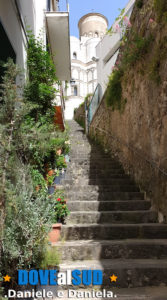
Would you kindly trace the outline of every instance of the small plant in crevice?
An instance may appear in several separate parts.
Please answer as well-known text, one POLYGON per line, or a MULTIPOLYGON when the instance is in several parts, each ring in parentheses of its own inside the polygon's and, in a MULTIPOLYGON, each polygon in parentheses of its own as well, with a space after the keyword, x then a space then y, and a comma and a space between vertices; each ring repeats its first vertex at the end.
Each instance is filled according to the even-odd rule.
POLYGON ((167 22, 167 1, 165 0, 154 0, 154 8, 157 14, 157 21, 159 22, 163 22, 163 21, 167 22))
POLYGON ((153 39, 152 35, 146 38, 141 36, 135 32, 133 32, 130 40, 129 43, 126 43, 123 54, 122 58, 122 62, 123 68, 131 67, 135 65, 134 64, 144 58, 145 56, 149 51, 151 43, 153 40, 153 39))
POLYGON ((122 53, 121 53, 116 62, 116 66, 113 69, 113 71, 110 76, 109 79, 107 90, 106 99, 107 105, 112 107, 113 110, 118 110, 121 112, 127 101, 123 101, 122 96, 122 80, 128 69, 129 68, 133 67, 136 63, 142 60, 149 51, 149 49, 150 45, 153 40, 153 38, 150 34, 150 36, 146 38, 141 36, 134 31, 131 31, 131 37, 128 43, 127 42, 127 36, 124 37, 124 44, 122 53))
POLYGON ((61 259, 61 257, 60 253, 57 248, 53 247, 49 245, 46 245, 48 246, 44 249, 42 257, 42 261, 40 265, 40 268, 43 269, 48 269, 50 267, 58 267, 60 263, 61 259))
POLYGON ((123 70, 119 69, 113 71, 109 78, 109 81, 107 89, 106 100, 107 105, 112 107, 113 110, 117 109, 119 110, 121 109, 122 91, 122 86, 121 81, 124 73, 123 70))
POLYGON ((162 83, 161 82, 160 70, 163 62, 166 58, 167 60, 167 38, 163 38, 162 40, 157 43, 153 51, 153 55, 151 60, 148 65, 148 70, 149 78, 158 84, 162 83))

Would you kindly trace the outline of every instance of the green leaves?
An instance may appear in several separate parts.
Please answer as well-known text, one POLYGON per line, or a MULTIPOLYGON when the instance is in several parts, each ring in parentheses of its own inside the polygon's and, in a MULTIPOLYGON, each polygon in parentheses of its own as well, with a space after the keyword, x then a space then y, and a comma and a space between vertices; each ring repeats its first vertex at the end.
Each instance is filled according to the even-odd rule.
POLYGON ((149 48, 152 41, 153 41, 153 37, 151 35, 146 38, 141 36, 134 31, 131 31, 131 33, 130 38, 126 42, 124 46, 124 48, 120 56, 121 58, 116 61, 116 65, 113 70, 113 71, 110 76, 109 79, 106 96, 106 101, 107 105, 112 107, 113 110, 117 110, 121 111, 124 107, 126 103, 126 101, 122 99, 122 78, 129 68, 134 67, 135 64, 143 59, 148 52, 150 48, 149 48))
POLYGON ((51 58, 50 54, 46 51, 41 38, 35 39, 35 37, 31 34, 29 34, 29 41, 27 51, 27 64, 29 71, 30 82, 31 81, 36 81, 46 83, 50 85, 51 85, 57 80, 55 68, 51 58))
POLYGON ((16 78, 19 74, 19 70, 11 60, 5 65, 6 71, 3 80, 1 95, 0 116, 0 154, 1 158, 0 163, 0 198, 1 196, 0 210, 1 219, 0 228, 1 238, 3 246, 1 271, 8 273, 15 279, 18 268, 23 268, 38 267, 43 259, 43 252, 47 244, 47 235, 52 223, 55 218, 55 198, 48 195, 48 188, 44 176, 46 171, 45 167, 45 163, 49 163, 54 166, 55 162, 57 149, 61 148, 64 154, 69 151, 69 145, 64 142, 69 139, 66 132, 57 131, 53 119, 55 111, 52 102, 55 96, 55 90, 52 85, 55 79, 55 70, 49 54, 45 50, 41 42, 34 39, 33 35, 30 35, 30 41, 28 51, 28 63, 30 75, 30 79, 25 88, 22 99, 18 92, 19 87, 16 84, 16 78), (38 185, 39 189, 35 189, 38 185))
POLYGON ((123 75, 123 71, 120 69, 113 71, 109 78, 109 82, 107 90, 106 99, 107 105, 112 107, 113 110, 116 109, 120 110, 121 106, 122 94, 122 87, 121 82, 123 75))
POLYGON ((30 111, 30 116, 34 118, 37 121, 41 115, 45 115, 52 107, 52 101, 55 97, 56 89, 53 88, 53 85, 56 81, 58 84, 58 80, 56 76, 56 70, 49 52, 46 51, 41 38, 35 39, 31 32, 28 32, 29 41, 27 49, 27 65, 29 72, 29 81, 26 85, 24 91, 24 96, 27 102, 29 102, 32 104, 36 104, 36 107, 32 106, 32 108, 30 111))
POLYGON ((163 21, 167 22, 167 1, 165 0, 154 0, 154 7, 156 11, 157 15, 157 21, 159 22, 163 22, 163 21))

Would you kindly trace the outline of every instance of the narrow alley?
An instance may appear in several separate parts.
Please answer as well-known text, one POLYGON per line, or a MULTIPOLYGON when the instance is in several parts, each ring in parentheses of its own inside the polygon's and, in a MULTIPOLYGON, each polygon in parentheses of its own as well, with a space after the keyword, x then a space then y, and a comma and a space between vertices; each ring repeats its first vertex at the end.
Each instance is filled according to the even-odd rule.
MULTIPOLYGON (((61 236, 62 241, 55 245, 60 249, 62 256, 62 262, 60 265, 60 271, 70 270, 99 269, 103 270, 103 287, 113 290, 113 288, 132 288, 137 288, 137 292, 135 297, 141 297, 142 291, 139 294, 139 288, 143 287, 164 285, 167 284, 167 225, 157 223, 157 213, 151 209, 151 203, 145 200, 145 196, 131 179, 124 172, 118 161, 103 152, 99 147, 88 140, 84 133, 83 129, 74 121, 70 121, 71 157, 71 162, 68 168, 66 178, 63 183, 65 188, 68 205, 71 212, 66 225, 63 225, 61 236), (117 277, 116 282, 111 282, 110 278, 113 274, 117 277)), ((147 298, 134 298, 134 293, 132 297, 126 299, 149 299, 147 298)), ((163 293, 163 287, 160 292, 163 293)), ((128 289, 128 296, 130 292, 128 289)))

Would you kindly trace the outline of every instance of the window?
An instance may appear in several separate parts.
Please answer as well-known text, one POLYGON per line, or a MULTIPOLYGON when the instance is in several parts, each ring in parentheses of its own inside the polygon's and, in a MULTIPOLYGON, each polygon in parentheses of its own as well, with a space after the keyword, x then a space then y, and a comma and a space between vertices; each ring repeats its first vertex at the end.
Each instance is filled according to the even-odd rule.
POLYGON ((73 54, 73 59, 77 59, 77 53, 75 51, 73 54))
POLYGON ((74 96, 77 96, 78 92, 77 91, 77 86, 74 86, 74 96))
POLYGON ((95 37, 98 37, 98 32, 95 32, 95 37))

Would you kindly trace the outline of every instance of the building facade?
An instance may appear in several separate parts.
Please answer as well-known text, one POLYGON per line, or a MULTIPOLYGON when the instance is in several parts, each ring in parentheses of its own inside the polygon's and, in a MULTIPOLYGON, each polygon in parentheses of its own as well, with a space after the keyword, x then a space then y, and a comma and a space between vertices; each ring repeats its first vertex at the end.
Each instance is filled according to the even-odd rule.
POLYGON ((78 24, 79 32, 79 39, 73 36, 70 37, 71 55, 71 75, 72 79, 68 86, 66 95, 68 100, 66 102, 66 118, 72 119, 73 115, 74 108, 79 106, 79 104, 83 102, 85 97, 89 94, 93 94, 97 85, 97 72, 96 49, 97 45, 105 35, 108 25, 108 21, 105 16, 98 13, 90 13, 85 15, 80 19, 78 24))
POLYGON ((116 20, 112 27, 113 31, 112 35, 107 34, 104 37, 97 45, 96 47, 97 69, 97 80, 98 84, 100 84, 102 88, 102 93, 103 95, 107 87, 108 82, 108 78, 112 71, 118 56, 121 41, 126 29, 131 26, 130 22, 130 18, 135 2, 135 0, 130 0, 126 6, 124 10, 123 14, 121 17, 123 20, 123 28, 120 24, 120 19, 116 20))
MULTIPOLYGON (((50 50, 56 69, 56 74, 61 83, 57 88, 59 88, 59 93, 55 97, 55 105, 57 105, 59 113, 59 120, 60 118, 63 125, 64 123, 64 107, 65 109, 63 94, 63 81, 71 79, 70 45, 69 32, 69 17, 68 4, 66 13, 59 10, 59 0, 0 0, 0 38, 1 42, 0 53, 0 61, 6 62, 10 56, 23 72, 24 81, 27 77, 26 58, 26 50, 28 43, 28 39, 27 30, 31 30, 36 39, 40 36, 44 45, 50 44, 50 50)), ((3 68, 0 66, 0 79, 3 75, 3 68)))

